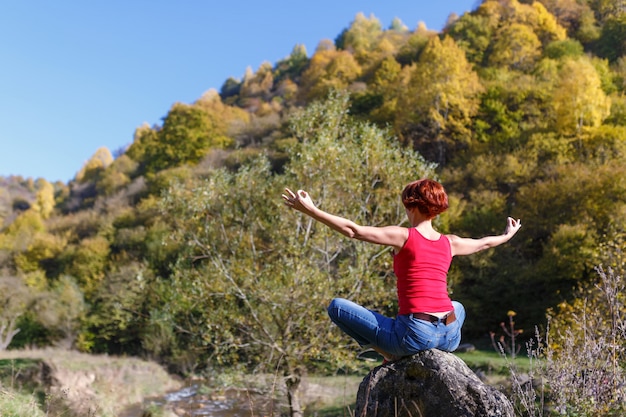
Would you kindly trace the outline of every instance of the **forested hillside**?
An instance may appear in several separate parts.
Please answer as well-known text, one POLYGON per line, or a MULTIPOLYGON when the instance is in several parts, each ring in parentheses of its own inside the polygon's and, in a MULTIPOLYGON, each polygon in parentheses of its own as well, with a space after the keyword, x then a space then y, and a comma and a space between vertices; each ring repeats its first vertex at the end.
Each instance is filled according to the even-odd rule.
POLYGON ((518 327, 531 334, 535 325, 544 326, 548 309, 554 315, 574 304, 578 289, 595 283, 598 264, 623 272, 626 220, 626 7, 618 0, 486 0, 471 13, 452 17, 440 34, 421 26, 411 30, 397 19, 386 29, 376 18, 359 15, 332 41, 323 39, 311 54, 298 44, 285 59, 249 71, 242 80, 226 79, 220 91, 208 91, 193 103, 174 103, 160 125, 138 127, 132 144, 116 158, 106 149, 98 149, 69 184, 11 178, 0 181, 0 347, 62 345, 87 352, 136 355, 154 358, 179 373, 214 366, 280 367, 295 380, 307 368, 341 365, 349 340, 331 326, 324 308, 333 296, 345 296, 392 315, 395 310, 395 289, 389 250, 342 238, 283 207, 280 195, 284 187, 308 189, 322 208, 366 224, 399 224, 406 219, 398 197, 406 182, 425 176, 439 178, 451 196, 451 209, 436 221, 439 231, 475 237, 503 231, 507 215, 522 219, 522 231, 507 245, 454 261, 450 277, 451 296, 465 304, 468 314, 464 335, 467 341, 485 341, 513 309, 518 327))

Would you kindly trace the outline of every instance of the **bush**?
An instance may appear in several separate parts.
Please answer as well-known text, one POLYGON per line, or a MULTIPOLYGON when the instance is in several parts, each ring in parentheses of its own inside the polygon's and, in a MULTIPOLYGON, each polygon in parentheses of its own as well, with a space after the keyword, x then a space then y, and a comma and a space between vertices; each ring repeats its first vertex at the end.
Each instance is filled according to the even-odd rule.
POLYGON ((550 321, 552 325, 544 341, 537 331, 536 343, 530 342, 527 346, 532 365, 528 379, 522 378, 513 370, 514 401, 521 416, 545 416, 544 400, 556 414, 594 417, 609 416, 622 416, 626 410, 626 334, 624 284, 623 277, 611 269, 605 270, 598 266, 599 282, 593 287, 581 292, 581 296, 572 304, 562 304, 558 313, 550 321))

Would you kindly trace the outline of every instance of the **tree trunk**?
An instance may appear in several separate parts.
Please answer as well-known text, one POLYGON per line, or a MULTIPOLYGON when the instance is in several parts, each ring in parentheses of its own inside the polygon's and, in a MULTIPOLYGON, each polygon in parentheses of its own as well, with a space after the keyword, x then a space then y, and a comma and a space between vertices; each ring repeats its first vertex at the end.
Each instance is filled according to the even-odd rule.
POLYGON ((285 382, 287 390, 287 394, 288 398, 290 415, 292 417, 303 417, 303 412, 300 398, 299 393, 299 389, 301 384, 302 378, 302 369, 296 368, 291 370, 287 376, 286 374, 285 382))
POLYGON ((3 319, 0 326, 0 351, 4 351, 8 346, 11 342, 13 338, 16 334, 20 332, 19 328, 15 329, 15 325, 17 318, 17 316, 9 319, 3 319))

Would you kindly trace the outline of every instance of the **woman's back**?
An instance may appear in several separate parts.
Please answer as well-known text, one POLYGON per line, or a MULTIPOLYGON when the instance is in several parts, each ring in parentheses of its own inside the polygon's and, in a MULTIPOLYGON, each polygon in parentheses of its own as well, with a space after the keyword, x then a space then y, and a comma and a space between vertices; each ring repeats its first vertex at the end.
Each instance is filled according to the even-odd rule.
POLYGON ((409 236, 405 244, 399 252, 394 255, 394 272, 397 278, 397 285, 399 309, 399 314, 407 314, 419 312, 446 312, 451 310, 452 306, 447 289, 447 275, 452 258, 450 242, 446 236, 440 234, 437 240, 426 239, 416 228, 409 228, 409 236))

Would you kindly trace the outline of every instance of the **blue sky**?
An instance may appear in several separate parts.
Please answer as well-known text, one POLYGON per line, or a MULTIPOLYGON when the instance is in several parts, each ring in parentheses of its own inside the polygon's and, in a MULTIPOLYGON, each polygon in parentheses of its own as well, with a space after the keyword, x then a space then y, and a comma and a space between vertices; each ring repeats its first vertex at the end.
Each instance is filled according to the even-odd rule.
POLYGON ((254 1, 179 0, 141 0, 75 1, 19 0, 1 2, 0 7, 0 176, 18 175, 55 181, 68 182, 99 147, 105 146, 113 152, 132 143, 134 130, 144 123, 159 124, 174 102, 192 103, 211 87, 219 90, 228 77, 242 78, 248 66, 255 72, 263 62, 275 63, 288 56, 296 44, 304 44, 310 57, 321 39, 334 39, 349 26, 358 12, 377 17, 386 29, 396 16, 413 31, 421 20, 431 29, 440 30, 452 11, 460 15, 477 7, 481 0, 426 1, 422 0, 368 0, 362 1, 320 0, 304 2, 282 0, 254 1))

